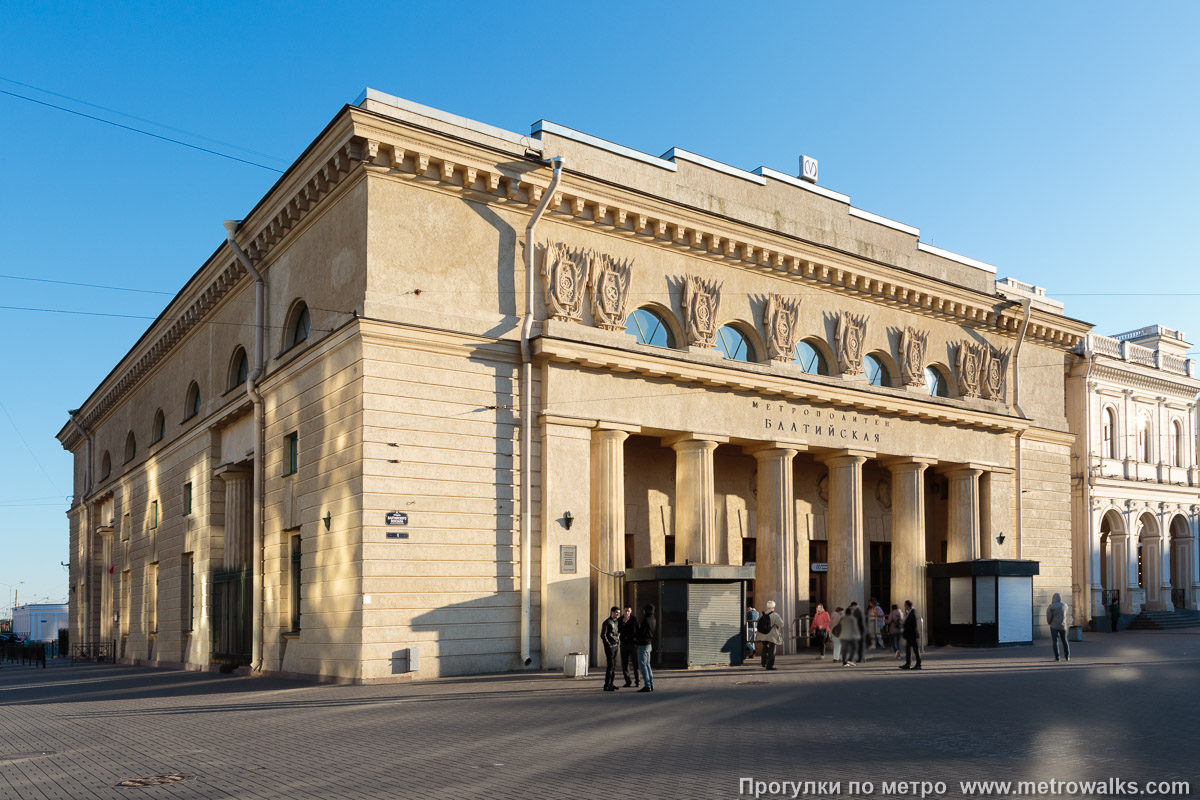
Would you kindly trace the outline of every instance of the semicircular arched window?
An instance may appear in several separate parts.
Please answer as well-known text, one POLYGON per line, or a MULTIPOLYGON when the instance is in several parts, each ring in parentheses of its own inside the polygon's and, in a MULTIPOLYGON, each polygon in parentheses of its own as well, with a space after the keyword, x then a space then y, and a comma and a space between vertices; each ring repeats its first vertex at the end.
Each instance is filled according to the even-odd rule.
POLYGON ((193 381, 189 387, 185 403, 185 420, 190 419, 200 413, 201 406, 201 400, 200 391, 197 383, 193 381))
POLYGON ((291 323, 288 329, 288 336, 287 347, 293 347, 307 340, 311 331, 311 324, 309 311, 305 303, 300 303, 292 312, 291 323))
POLYGON ((803 340, 796 344, 796 356, 792 363, 799 364, 805 373, 826 376, 830 374, 828 362, 821 349, 811 340, 803 340))
POLYGON ((105 479, 109 477, 112 469, 110 453, 106 450, 102 455, 101 464, 101 480, 105 479))
POLYGON ((934 366, 927 366, 924 371, 926 388, 931 396, 947 398, 950 396, 949 382, 945 374, 938 368, 934 366))
POLYGON ((1118 458, 1116 446, 1117 442, 1116 433, 1117 426, 1115 409, 1110 408, 1105 408, 1103 417, 1102 430, 1102 439, 1103 445, 1102 456, 1114 459, 1118 458))
POLYGON ((228 390, 233 390, 246 383, 249 371, 247 354, 244 348, 239 347, 235 353, 234 357, 231 362, 231 366, 229 374, 228 390))
POLYGON ((635 336, 637 343, 666 348, 674 348, 675 344, 673 332, 662 316, 652 309, 643 307, 635 310, 627 317, 625 333, 635 336))
POLYGON ((1137 436, 1138 454, 1139 460, 1145 463, 1151 463, 1152 451, 1152 424, 1149 412, 1144 411, 1139 414, 1138 421, 1137 436))
POLYGON ((165 435, 165 415, 161 408, 157 410, 152 422, 152 437, 151 444, 157 443, 163 439, 165 435))
POLYGON ((747 334, 733 325, 726 325, 718 329, 715 349, 723 355, 726 359, 744 362, 753 362, 757 360, 755 354, 754 347, 747 334))
POLYGON ((132 461, 136 455, 136 439, 132 430, 127 435, 125 444, 124 457, 125 464, 132 461))
POLYGON ((884 361, 880 357, 873 354, 866 354, 863 359, 863 369, 870 385, 875 386, 888 387, 892 386, 890 373, 884 361))

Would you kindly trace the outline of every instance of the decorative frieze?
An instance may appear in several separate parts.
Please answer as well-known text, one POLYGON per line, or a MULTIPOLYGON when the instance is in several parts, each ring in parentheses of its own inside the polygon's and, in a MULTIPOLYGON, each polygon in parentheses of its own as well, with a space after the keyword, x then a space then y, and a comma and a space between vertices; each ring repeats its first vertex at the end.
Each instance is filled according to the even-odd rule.
POLYGON ((918 331, 911 327, 906 327, 901 335, 900 344, 900 361, 903 384, 914 386, 919 386, 924 384, 925 355, 928 341, 928 331, 918 331))
POLYGON ((717 333, 717 322, 719 309, 721 284, 715 281, 706 281, 694 275, 689 275, 684 279, 683 306, 687 341, 689 345, 708 349, 714 346, 717 333))
POLYGON ((868 319, 866 315, 856 315, 844 311, 837 319, 835 330, 835 344, 837 352, 838 364, 840 372, 846 375, 860 375, 863 370, 863 351, 865 336, 865 330, 868 319))
POLYGON ((795 357, 795 346, 799 337, 798 327, 800 303, 798 299, 785 297, 772 293, 767 300, 764 312, 764 325, 766 333, 768 353, 772 360, 788 362, 795 357))
POLYGON ((560 243, 551 243, 546 246, 542 264, 543 285, 547 310, 553 319, 574 322, 580 322, 587 280, 587 265, 595 254, 576 249, 571 249, 560 243))
POLYGON ((624 330, 627 314, 632 260, 619 261, 608 254, 593 254, 590 272, 590 286, 592 294, 592 310, 595 323, 598 327, 608 330, 624 330))

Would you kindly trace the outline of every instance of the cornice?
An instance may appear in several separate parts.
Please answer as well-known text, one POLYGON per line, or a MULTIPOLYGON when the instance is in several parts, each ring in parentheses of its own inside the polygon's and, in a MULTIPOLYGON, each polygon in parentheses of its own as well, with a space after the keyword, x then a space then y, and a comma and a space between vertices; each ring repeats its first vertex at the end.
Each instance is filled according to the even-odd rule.
MULTIPOLYGON (((603 183, 569 171, 569 178, 551 200, 547 213, 548 217, 714 261, 757 271, 951 322, 1016 336, 1023 318, 1019 307, 1012 301, 939 282, 894 266, 878 264, 785 235, 603 183)), ((549 170, 536 161, 499 163, 490 149, 412 127, 401 121, 356 114, 354 132, 360 155, 372 174, 411 180, 490 204, 531 207, 540 202, 550 182, 549 170)), ((1091 325, 1034 309, 1026 338, 1064 350, 1072 350, 1090 329, 1091 325)))
POLYGON ((760 372, 751 372, 714 364, 707 364, 544 336, 533 341, 534 357, 543 362, 570 364, 586 369, 624 374, 635 374, 652 379, 665 379, 681 384, 690 384, 798 401, 806 401, 869 413, 889 414, 911 419, 1000 432, 1013 432, 1028 429, 1031 423, 1021 418, 932 403, 860 388, 842 387, 760 372))
POLYGON ((1106 363, 1097 362, 1093 366, 1093 377, 1124 386, 1130 386, 1157 393, 1171 393, 1184 398, 1194 398, 1200 390, 1200 385, 1192 381, 1186 382, 1147 375, 1139 371, 1116 367, 1106 363))

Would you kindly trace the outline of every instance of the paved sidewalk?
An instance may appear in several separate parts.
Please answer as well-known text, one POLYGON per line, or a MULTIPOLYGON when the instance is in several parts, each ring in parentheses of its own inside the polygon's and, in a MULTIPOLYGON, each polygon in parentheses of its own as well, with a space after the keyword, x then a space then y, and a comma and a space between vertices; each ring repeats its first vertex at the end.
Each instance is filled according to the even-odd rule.
POLYGON ((0 672, 0 798, 478 798, 738 798, 740 780, 841 782, 840 796, 849 796, 849 781, 871 781, 879 798, 883 781, 945 781, 948 797, 961 797, 959 780, 1184 780, 1200 795, 1200 632, 1093 634, 1074 646, 1071 663, 1053 663, 1048 644, 996 650, 933 649, 920 672, 898 671, 889 651, 847 669, 806 655, 780 657, 778 671, 768 673, 756 667, 658 673, 654 694, 601 691, 602 674, 581 682, 546 673, 474 677, 404 685, 349 687, 106 665, 5 666, 0 672), (118 787, 126 779, 171 774, 188 776, 178 783, 138 788, 118 787))

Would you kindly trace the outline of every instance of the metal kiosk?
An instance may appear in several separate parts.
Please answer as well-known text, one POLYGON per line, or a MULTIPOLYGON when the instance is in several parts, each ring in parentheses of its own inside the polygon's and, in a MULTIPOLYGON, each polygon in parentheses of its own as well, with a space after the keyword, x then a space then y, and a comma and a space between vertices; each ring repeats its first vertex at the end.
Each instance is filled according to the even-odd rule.
POLYGON ((747 583, 754 579, 755 566, 693 565, 672 565, 628 569, 626 573, 627 594, 635 614, 640 617, 643 608, 647 603, 655 605, 658 622, 651 663, 654 667, 687 669, 692 667, 741 665, 745 651, 745 608, 747 583))
POLYGON ((929 601, 929 622, 930 640, 932 644, 976 647, 990 647, 1033 644, 1033 613, 1032 576, 1039 574, 1039 561, 981 559, 973 561, 926 565, 930 584, 929 601))

